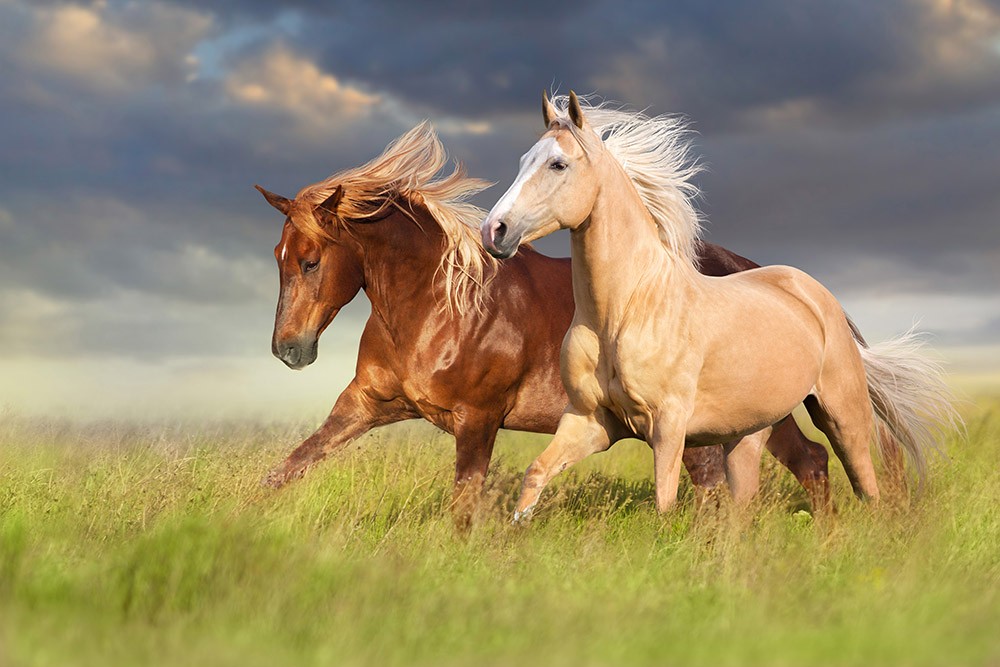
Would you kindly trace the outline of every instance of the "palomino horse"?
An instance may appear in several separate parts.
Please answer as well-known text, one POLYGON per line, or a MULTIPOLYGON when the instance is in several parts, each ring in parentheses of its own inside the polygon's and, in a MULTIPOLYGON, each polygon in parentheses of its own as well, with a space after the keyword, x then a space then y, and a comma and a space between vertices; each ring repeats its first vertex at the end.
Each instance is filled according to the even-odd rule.
MULTIPOLYGON (((477 226, 486 213, 462 201, 486 184, 463 176, 460 170, 440 180, 433 180, 445 163, 445 152, 430 126, 424 123, 398 139, 372 162, 304 188, 293 201, 260 189, 269 202, 286 216, 282 237, 275 249, 281 284, 272 344, 274 354, 292 368, 302 368, 316 359, 318 338, 340 310, 363 288, 373 307, 362 336, 354 379, 341 394, 325 423, 268 476, 265 483, 277 487, 302 474, 308 467, 374 427, 421 416, 456 437, 455 518, 466 526, 488 467, 499 427, 553 434, 567 400, 560 377, 557 355, 574 310, 569 260, 548 258, 528 249, 500 266, 481 249, 477 226)), ((827 499, 827 450, 805 438, 790 418, 777 428, 767 445, 809 491, 813 505, 823 506, 827 499)), ((683 455, 694 483, 705 489, 724 481, 721 447, 691 449, 683 455)), ((758 266, 718 246, 703 243, 697 248, 703 272, 722 275, 758 266)))
POLYGON ((598 108, 591 113, 618 113, 618 120, 595 131, 574 93, 562 113, 543 96, 544 136, 523 156, 517 178, 481 225, 484 245, 495 257, 508 258, 523 244, 561 228, 571 229, 572 279, 576 310, 562 349, 562 375, 570 400, 550 445, 525 472, 516 518, 530 513, 546 484, 559 472, 632 432, 641 435, 653 448, 657 509, 666 512, 675 502, 684 445, 727 443, 734 453, 754 448, 759 438, 745 437, 781 421, 803 400, 815 424, 828 436, 858 496, 878 500, 879 492, 868 444, 873 432, 887 450, 899 443, 922 475, 926 451, 954 415, 939 368, 915 354, 911 335, 872 349, 863 347, 855 338, 838 301, 814 279, 791 267, 766 267, 722 277, 706 277, 697 271, 698 218, 691 203, 693 167, 683 124, 672 118, 598 108))

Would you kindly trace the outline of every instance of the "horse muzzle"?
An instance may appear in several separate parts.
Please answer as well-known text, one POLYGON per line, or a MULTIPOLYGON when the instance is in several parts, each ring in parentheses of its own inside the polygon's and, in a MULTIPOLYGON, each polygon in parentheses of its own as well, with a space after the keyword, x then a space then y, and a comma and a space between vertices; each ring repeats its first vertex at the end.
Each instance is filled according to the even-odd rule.
POLYGON ((313 363, 317 356, 318 340, 314 338, 311 340, 297 339, 273 342, 272 349, 273 354, 291 369, 299 370, 313 363))
POLYGON ((521 234, 512 233, 509 227, 502 218, 495 218, 489 217, 481 224, 481 231, 483 246, 490 255, 500 259, 505 259, 513 256, 516 252, 520 243, 521 234))

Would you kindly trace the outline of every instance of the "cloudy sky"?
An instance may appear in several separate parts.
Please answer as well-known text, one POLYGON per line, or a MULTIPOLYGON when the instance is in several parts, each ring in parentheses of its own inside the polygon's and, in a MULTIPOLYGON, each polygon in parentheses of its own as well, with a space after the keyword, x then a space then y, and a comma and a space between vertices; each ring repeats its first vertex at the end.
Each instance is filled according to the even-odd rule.
MULTIPOLYGON (((500 183, 478 202, 490 206, 516 173, 516 160, 541 130, 537 99, 542 88, 593 92, 652 112, 683 112, 693 120, 708 172, 701 177, 710 239, 763 263, 786 263, 804 268, 833 289, 873 341, 900 332, 918 320, 959 379, 974 385, 998 376, 1000 358, 1000 2, 985 0, 687 2, 624 4, 610 1, 542 2, 365 2, 222 0, 95 1, 0 0, 0 407, 90 416, 275 414, 321 415, 351 375, 359 330, 369 310, 363 296, 325 333, 316 365, 296 374, 270 356, 269 341, 278 282, 271 249, 280 235, 281 219, 250 186, 255 183, 284 194, 376 155, 385 144, 423 118, 432 118, 451 153, 477 175, 500 183)), ((569 254, 565 236, 541 244, 551 254, 569 254)))

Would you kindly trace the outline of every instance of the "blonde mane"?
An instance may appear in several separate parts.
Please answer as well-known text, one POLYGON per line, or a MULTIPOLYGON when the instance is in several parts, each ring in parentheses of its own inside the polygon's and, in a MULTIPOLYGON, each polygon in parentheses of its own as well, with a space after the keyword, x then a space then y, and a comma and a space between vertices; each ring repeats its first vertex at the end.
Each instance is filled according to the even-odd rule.
MULTIPOLYGON (((691 155, 691 133, 683 117, 664 115, 650 117, 643 113, 613 106, 606 102, 595 104, 581 98, 581 107, 589 123, 601 138, 606 149, 623 167, 657 225, 661 242, 669 249, 697 264, 696 242, 700 237, 702 225, 693 201, 700 192, 690 180, 703 169, 691 155)), ((569 97, 557 94, 551 101, 561 116, 560 121, 572 130, 578 130, 568 117, 569 97)))
POLYGON ((441 275, 445 298, 442 305, 446 311, 464 313, 471 308, 480 309, 485 292, 482 288, 494 273, 496 261, 483 250, 479 238, 478 227, 486 212, 466 200, 490 185, 487 181, 467 177, 463 166, 458 162, 450 174, 436 178, 448 161, 446 152, 430 123, 424 121, 392 142, 381 155, 364 165, 337 173, 317 183, 305 187, 297 194, 289 217, 294 225, 304 233, 318 239, 330 239, 330 234, 313 213, 316 207, 330 197, 339 185, 344 190, 336 212, 336 224, 350 232, 349 221, 378 218, 394 205, 416 222, 412 207, 422 204, 444 232, 445 246, 437 272, 441 275))

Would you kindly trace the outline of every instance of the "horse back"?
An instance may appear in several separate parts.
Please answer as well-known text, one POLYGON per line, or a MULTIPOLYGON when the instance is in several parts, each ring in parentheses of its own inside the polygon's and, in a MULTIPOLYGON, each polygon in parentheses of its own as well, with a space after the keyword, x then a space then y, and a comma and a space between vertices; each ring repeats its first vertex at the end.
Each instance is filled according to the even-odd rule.
POLYGON ((760 265, 747 258, 737 254, 721 246, 701 240, 696 241, 697 265, 700 273, 707 276, 720 277, 761 267, 760 265))

